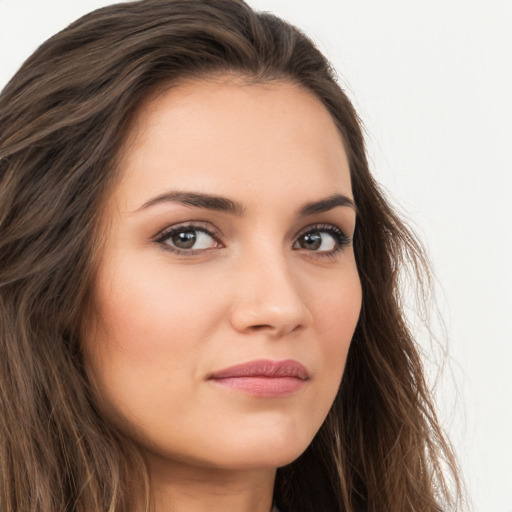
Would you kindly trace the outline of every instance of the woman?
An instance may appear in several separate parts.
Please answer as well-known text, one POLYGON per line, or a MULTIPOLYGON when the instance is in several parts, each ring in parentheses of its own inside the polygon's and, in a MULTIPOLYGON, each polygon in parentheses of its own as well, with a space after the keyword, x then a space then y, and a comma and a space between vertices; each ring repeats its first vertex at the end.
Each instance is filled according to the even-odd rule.
POLYGON ((420 246, 390 208, 369 172, 357 116, 324 57, 299 30, 268 14, 257 14, 240 0, 145 0, 107 7, 87 15, 42 45, 22 67, 0 96, 0 209, 1 398, 0 507, 3 512, 63 510, 156 511, 322 511, 445 510, 457 506, 458 482, 455 461, 438 425, 416 348, 402 313, 398 279, 408 260, 421 281, 425 266, 420 246))

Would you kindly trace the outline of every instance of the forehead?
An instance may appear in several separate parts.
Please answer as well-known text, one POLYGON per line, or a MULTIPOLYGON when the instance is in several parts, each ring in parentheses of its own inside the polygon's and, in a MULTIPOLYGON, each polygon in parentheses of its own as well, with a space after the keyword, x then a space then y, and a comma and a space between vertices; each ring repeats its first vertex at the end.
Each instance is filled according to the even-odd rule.
POLYGON ((350 174, 341 136, 326 108, 312 93, 295 84, 284 81, 257 83, 230 78, 192 81, 160 92, 143 105, 135 118, 121 154, 120 169, 121 179, 116 193, 127 209, 137 208, 151 194, 158 194, 168 189, 188 190, 221 195, 235 194, 242 200, 245 191, 253 193, 283 190, 300 193, 303 201, 308 193, 312 199, 338 192, 351 196, 350 174))

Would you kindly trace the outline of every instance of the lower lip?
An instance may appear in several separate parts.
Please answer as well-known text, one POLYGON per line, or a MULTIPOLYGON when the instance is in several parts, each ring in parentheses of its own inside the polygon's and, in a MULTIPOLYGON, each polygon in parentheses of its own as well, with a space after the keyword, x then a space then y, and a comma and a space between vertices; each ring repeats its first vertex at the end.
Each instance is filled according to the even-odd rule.
POLYGON ((211 379, 215 384, 252 395, 264 397, 282 397, 291 395, 302 389, 305 385, 307 381, 293 377, 233 377, 231 378, 211 379))

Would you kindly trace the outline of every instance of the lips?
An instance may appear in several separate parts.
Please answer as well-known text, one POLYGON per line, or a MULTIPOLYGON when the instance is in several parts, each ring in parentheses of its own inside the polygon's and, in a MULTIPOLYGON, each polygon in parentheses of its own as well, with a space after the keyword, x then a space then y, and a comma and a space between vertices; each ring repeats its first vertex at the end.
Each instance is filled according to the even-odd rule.
POLYGON ((268 360, 257 360, 237 365, 215 372, 208 379, 213 383, 223 387, 258 396, 274 397, 290 395, 295 393, 304 387, 310 376, 306 367, 295 360, 274 361, 268 360))

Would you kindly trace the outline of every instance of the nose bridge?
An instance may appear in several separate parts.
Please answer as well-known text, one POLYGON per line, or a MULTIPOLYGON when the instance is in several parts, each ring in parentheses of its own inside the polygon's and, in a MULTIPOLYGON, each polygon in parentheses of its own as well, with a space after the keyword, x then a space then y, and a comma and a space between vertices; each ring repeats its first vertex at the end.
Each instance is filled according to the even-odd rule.
POLYGON ((308 325, 311 320, 311 315, 302 295, 300 287, 299 276, 291 266, 291 260, 281 245, 264 243, 248 249, 241 256, 238 262, 237 283, 237 292, 233 307, 232 321, 236 329, 243 331, 265 329, 275 334, 283 335, 308 325))

